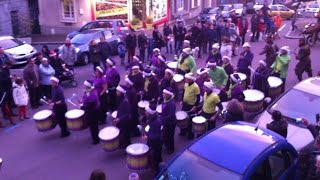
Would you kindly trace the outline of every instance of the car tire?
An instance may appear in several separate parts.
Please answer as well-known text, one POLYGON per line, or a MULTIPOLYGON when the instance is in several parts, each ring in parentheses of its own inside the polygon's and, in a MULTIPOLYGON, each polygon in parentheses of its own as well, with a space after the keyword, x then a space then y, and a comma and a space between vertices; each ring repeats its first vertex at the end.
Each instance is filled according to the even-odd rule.
POLYGON ((86 65, 90 63, 90 61, 89 54, 87 53, 83 53, 82 55, 81 53, 80 60, 80 61, 82 65, 86 65))
POLYGON ((306 38, 306 40, 307 44, 311 47, 315 45, 316 43, 313 39, 313 34, 312 34, 310 35, 306 38))

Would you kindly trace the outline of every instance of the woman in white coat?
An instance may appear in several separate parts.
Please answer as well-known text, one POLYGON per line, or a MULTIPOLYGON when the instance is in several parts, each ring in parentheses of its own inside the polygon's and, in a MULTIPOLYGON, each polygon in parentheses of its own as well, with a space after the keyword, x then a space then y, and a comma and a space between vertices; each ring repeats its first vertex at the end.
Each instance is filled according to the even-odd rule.
POLYGON ((28 104, 29 99, 27 91, 25 87, 24 82, 22 78, 18 77, 15 81, 15 83, 13 87, 13 98, 15 103, 18 107, 19 117, 20 120, 29 119, 26 115, 26 107, 28 104))
POLYGON ((222 56, 223 58, 223 56, 227 56, 231 58, 232 56, 232 43, 230 42, 230 38, 225 36, 224 36, 222 40, 220 51, 220 52, 222 56))

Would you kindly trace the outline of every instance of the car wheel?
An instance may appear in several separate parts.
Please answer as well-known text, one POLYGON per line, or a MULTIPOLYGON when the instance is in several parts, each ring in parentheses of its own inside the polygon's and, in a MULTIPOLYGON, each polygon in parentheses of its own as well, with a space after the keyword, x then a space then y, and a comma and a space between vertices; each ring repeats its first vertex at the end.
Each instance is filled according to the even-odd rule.
POLYGON ((89 63, 90 61, 88 53, 83 53, 80 58, 81 59, 81 63, 84 65, 90 64, 89 63))
POLYGON ((306 39, 308 45, 310 46, 314 46, 315 44, 314 37, 313 39, 313 34, 309 35, 306 39))

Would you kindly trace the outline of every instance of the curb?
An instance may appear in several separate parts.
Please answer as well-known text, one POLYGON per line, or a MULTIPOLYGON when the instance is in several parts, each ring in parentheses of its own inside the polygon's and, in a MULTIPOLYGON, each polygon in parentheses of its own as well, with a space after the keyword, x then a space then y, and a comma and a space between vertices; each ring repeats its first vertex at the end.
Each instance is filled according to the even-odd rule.
POLYGON ((284 37, 288 39, 300 39, 305 37, 301 34, 300 36, 293 36, 289 34, 293 31, 289 30, 284 37))

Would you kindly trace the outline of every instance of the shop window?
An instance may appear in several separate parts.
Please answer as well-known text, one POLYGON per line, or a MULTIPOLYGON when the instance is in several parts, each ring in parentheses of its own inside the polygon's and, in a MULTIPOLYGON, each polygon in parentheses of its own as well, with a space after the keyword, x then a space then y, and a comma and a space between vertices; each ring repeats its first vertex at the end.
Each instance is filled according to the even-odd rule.
POLYGON ((191 3, 191 8, 194 8, 200 6, 200 0, 192 0, 191 3))
POLYGON ((75 5, 74 0, 63 0, 59 1, 61 2, 61 7, 62 19, 61 19, 62 21, 73 22, 75 21, 75 5))
POLYGON ((177 7, 178 11, 182 11, 184 8, 184 0, 178 0, 177 3, 177 7))

